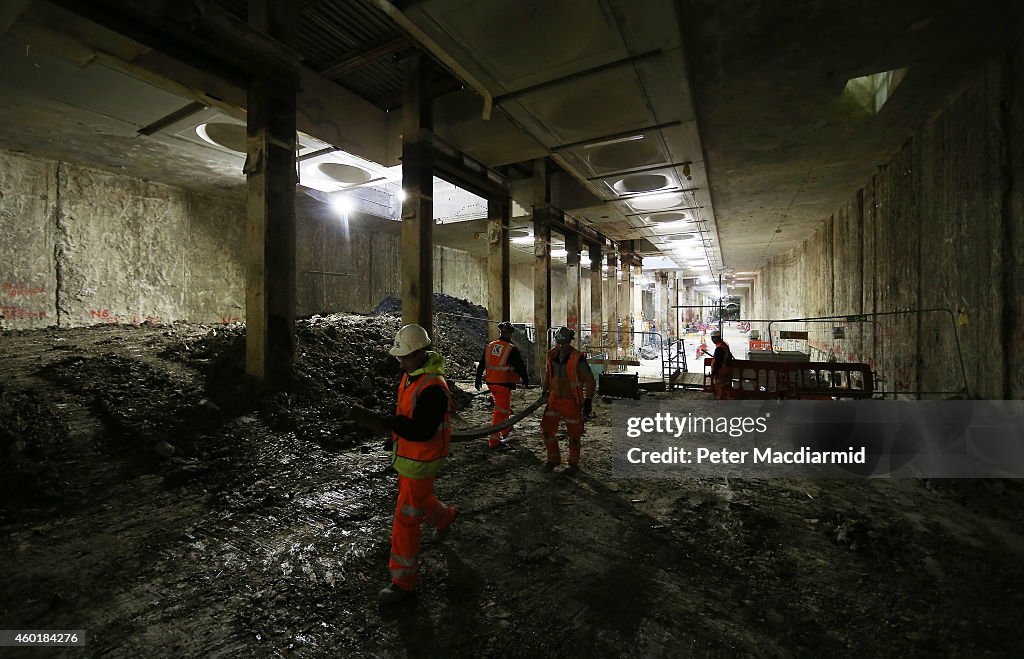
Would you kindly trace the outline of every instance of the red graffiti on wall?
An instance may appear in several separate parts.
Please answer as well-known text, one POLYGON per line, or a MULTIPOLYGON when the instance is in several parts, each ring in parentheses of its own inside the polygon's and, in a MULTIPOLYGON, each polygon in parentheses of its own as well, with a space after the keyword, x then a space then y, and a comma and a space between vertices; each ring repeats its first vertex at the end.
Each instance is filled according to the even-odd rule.
POLYGON ((44 293, 46 289, 42 286, 34 287, 30 287, 24 284, 5 282, 0 284, 0 288, 5 296, 13 298, 21 296, 44 293))
POLYGON ((158 316, 146 315, 142 317, 136 314, 123 314, 112 313, 108 308, 102 309, 90 309, 90 319, 113 324, 127 324, 138 325, 144 322, 156 324, 161 323, 161 317, 158 316))
POLYGON ((13 305, 0 305, 0 317, 9 320, 36 319, 46 318, 48 315, 47 311, 39 310, 37 311, 25 309, 19 306, 13 305))

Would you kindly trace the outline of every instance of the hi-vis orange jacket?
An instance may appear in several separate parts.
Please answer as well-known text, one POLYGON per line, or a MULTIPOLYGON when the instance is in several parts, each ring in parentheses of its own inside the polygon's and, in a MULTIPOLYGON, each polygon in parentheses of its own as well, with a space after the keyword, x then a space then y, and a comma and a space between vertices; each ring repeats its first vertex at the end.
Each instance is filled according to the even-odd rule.
POLYGON ((392 433, 393 440, 392 451, 392 465, 398 473, 407 477, 417 479, 427 478, 435 475, 439 469, 444 458, 448 455, 451 436, 450 417, 454 407, 448 386, 443 376, 443 359, 438 354, 435 362, 432 357, 421 369, 410 374, 403 374, 398 390, 396 415, 412 418, 418 397, 429 387, 442 387, 449 399, 449 406, 433 437, 427 441, 417 442, 406 440, 396 433, 392 433))
POLYGON ((593 396, 594 382, 592 374, 586 383, 579 376, 579 364, 583 354, 574 348, 570 351, 565 368, 567 377, 563 379, 559 373, 553 373, 553 361, 558 355, 559 349, 555 347, 547 352, 547 369, 545 381, 545 387, 551 392, 549 397, 560 398, 566 398, 570 397, 578 404, 582 404, 585 397, 584 388, 585 383, 589 394, 593 396))
POLYGON ((486 356, 485 366, 486 370, 484 379, 487 383, 498 384, 515 384, 520 382, 521 378, 514 368, 507 363, 512 352, 513 346, 510 342, 499 340, 488 342, 485 352, 486 356))

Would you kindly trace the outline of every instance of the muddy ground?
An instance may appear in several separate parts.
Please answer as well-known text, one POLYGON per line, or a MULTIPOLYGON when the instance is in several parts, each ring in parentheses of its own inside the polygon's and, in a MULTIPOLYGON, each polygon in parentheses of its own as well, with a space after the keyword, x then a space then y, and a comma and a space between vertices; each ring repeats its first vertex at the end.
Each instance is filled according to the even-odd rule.
MULTIPOLYGON (((512 434, 519 445, 502 453, 487 449, 485 439, 458 444, 436 487, 441 498, 461 511, 448 542, 424 548, 420 596, 391 610, 380 609, 374 596, 385 583, 396 480, 379 437, 370 436, 344 418, 352 402, 390 410, 398 365, 385 354, 399 318, 334 316, 299 321, 298 379, 292 392, 254 393, 242 381, 243 328, 182 325, 4 332, 0 343, 0 629, 85 629, 87 648, 36 651, 39 656, 711 656, 1018 655, 1024 604, 1024 485, 1012 480, 797 481, 793 480, 623 480, 610 476, 610 404, 599 400, 585 438, 581 475, 544 474, 538 416, 523 422, 512 434)), ((468 379, 484 339, 443 316, 436 335, 455 379, 468 379)), ((459 396, 463 425, 481 425, 490 414, 486 399, 467 386, 459 396)), ((520 390, 514 405, 524 407, 537 392, 520 390)))

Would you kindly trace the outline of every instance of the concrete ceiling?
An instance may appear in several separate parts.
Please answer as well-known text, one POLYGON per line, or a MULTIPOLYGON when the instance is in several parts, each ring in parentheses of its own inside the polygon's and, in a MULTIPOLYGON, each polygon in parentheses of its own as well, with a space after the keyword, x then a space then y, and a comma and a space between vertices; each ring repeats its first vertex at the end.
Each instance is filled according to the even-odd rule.
MULTIPOLYGON (((418 43, 451 69, 466 73, 465 89, 440 94, 434 104, 435 134, 479 162, 525 177, 534 158, 550 157, 560 170, 552 177, 552 204, 641 255, 698 255, 716 270, 752 271, 803 241, 901 147, 913 130, 952 98, 977 66, 1019 32, 1020 12, 1003 3, 848 0, 558 0, 423 0, 399 3, 418 43), (904 68, 906 72, 879 112, 867 111, 843 93, 848 79, 904 68), (495 111, 483 120, 481 92, 494 98, 495 111)), ((243 121, 244 91, 211 74, 176 66, 158 52, 43 1, 10 0, 0 11, 0 148, 78 162, 214 194, 242 195, 241 154, 196 140, 195 125, 212 118, 229 123, 243 121), (198 100, 213 108, 170 122, 166 117, 198 100)), ((311 0, 304 3, 303 26, 294 47, 313 68, 303 73, 304 93, 318 96, 300 104, 302 129, 328 143, 386 166, 396 164, 399 112, 391 112, 399 72, 392 55, 417 43, 378 9, 379 0, 311 0)), ((438 227, 438 241, 484 255, 486 248, 476 221, 438 227)), ((513 196, 528 209, 529 185, 512 185, 513 196)), ((229 11, 244 12, 244 2, 220 1, 229 11)), ((529 250, 514 247, 514 260, 530 261, 529 250)), ((439 89, 453 88, 450 80, 438 79, 439 89)))

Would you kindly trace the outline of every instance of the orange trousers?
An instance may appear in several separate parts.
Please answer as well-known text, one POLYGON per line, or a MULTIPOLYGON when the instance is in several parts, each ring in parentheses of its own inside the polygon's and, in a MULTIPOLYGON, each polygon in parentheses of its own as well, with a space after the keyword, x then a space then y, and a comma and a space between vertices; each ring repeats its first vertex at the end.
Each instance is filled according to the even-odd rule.
POLYGON ((398 497, 393 521, 391 553, 389 563, 390 574, 393 582, 403 589, 414 590, 419 569, 418 555, 420 546, 421 522, 425 519, 427 523, 436 528, 445 528, 455 518, 455 508, 446 505, 437 499, 433 491, 434 477, 422 479, 412 479, 400 474, 398 497))
MULTIPOLYGON (((494 404, 491 426, 496 425, 505 421, 511 416, 511 405, 512 391, 510 387, 488 384, 488 388, 493 398, 494 404)), ((499 446, 501 439, 507 437, 511 431, 511 427, 490 435, 488 439, 488 444, 491 449, 499 446)))
POLYGON ((568 438, 569 455, 567 464, 578 465, 580 460, 581 446, 581 438, 584 431, 582 406, 573 399, 557 398, 550 396, 541 423, 541 430, 544 437, 547 453, 547 462, 553 464, 561 464, 561 456, 557 440, 555 436, 559 426, 560 420, 564 419, 568 438))

